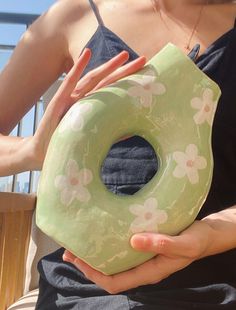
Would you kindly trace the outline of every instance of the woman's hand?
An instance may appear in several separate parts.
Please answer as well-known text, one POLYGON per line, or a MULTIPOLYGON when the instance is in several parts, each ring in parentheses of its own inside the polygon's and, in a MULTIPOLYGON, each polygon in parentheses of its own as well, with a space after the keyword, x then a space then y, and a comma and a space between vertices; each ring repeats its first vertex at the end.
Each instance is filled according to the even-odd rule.
POLYGON ((147 252, 152 252, 158 255, 139 266, 124 272, 109 276, 105 275, 91 267, 68 251, 66 250, 63 256, 63 260, 67 261, 73 264, 84 273, 86 277, 108 292, 114 294, 143 285, 152 284, 157 283, 166 278, 175 272, 184 268, 193 262, 193 261, 208 255, 208 249, 213 240, 212 229, 208 224, 203 221, 196 221, 178 236, 171 236, 154 233, 143 233, 134 235, 130 241, 132 247, 137 250, 147 252))
POLYGON ((89 49, 85 49, 84 51, 67 75, 58 90, 49 104, 37 130, 34 136, 25 141, 27 145, 27 152, 30 154, 31 170, 41 170, 49 142, 53 133, 64 115, 75 102, 94 91, 134 72, 142 68, 146 62, 145 57, 141 57, 123 66, 122 66, 129 58, 128 52, 124 51, 106 63, 91 71, 82 78, 80 78, 91 57, 91 53, 89 49))

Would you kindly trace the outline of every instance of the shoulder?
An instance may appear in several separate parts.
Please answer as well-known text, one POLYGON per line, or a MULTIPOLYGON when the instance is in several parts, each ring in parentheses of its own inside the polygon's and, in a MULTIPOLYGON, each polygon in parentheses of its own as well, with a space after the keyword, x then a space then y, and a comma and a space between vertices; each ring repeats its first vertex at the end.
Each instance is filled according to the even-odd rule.
POLYGON ((212 6, 214 11, 218 12, 219 15, 223 15, 226 18, 231 18, 229 19, 236 18, 236 2, 234 1, 229 3, 229 2, 221 4, 215 5, 212 6))
POLYGON ((42 34, 50 36, 62 33, 65 28, 71 23, 76 20, 77 21, 81 20, 87 13, 89 9, 88 0, 58 0, 46 11, 42 13, 42 15, 28 28, 32 31, 37 32, 37 34, 42 34))
POLYGON ((81 24, 80 28, 82 32, 82 22, 84 18, 88 13, 90 8, 88 0, 58 0, 44 12, 40 16, 27 30, 23 35, 21 39, 22 42, 33 49, 39 49, 44 48, 48 52, 54 53, 56 52, 55 56, 59 57, 60 53, 65 63, 65 71, 67 72, 73 64, 71 61, 71 58, 68 46, 68 40, 69 32, 71 27, 75 22, 77 28, 81 24))
POLYGON ((236 2, 231 2, 233 3, 211 4, 207 5, 204 9, 205 23, 204 25, 209 32, 216 33, 221 34, 225 33, 231 29, 234 25, 236 17, 236 2))

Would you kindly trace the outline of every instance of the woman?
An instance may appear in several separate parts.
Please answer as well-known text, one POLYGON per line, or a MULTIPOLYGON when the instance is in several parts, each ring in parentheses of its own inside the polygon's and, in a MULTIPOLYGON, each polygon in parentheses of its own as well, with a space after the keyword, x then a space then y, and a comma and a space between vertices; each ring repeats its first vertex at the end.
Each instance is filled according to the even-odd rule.
MULTIPOLYGON (((178 46, 196 62, 197 66, 219 84, 222 92, 215 119, 213 131, 213 149, 215 164, 212 185, 206 201, 196 221, 177 237, 149 233, 136 235, 131 239, 131 245, 136 249, 143 251, 152 251, 158 255, 151 260, 132 270, 113 276, 105 276, 89 267, 70 253, 62 249, 46 257, 39 263, 40 281, 40 291, 37 309, 133 309, 159 309, 163 310, 194 309, 236 309, 236 271, 235 267, 236 249, 236 223, 235 140, 235 122, 236 110, 234 102, 236 77, 236 28, 234 24, 236 16, 236 5, 231 1, 160 0, 156 1, 144 0, 98 1, 84 0, 78 1, 60 0, 31 27, 21 40, 9 64, 0 76, 0 94, 2 110, 0 121, 2 134, 8 134, 20 117, 28 110, 31 105, 63 71, 68 72, 85 46, 92 49, 92 57, 83 74, 112 58, 123 50, 129 51, 129 60, 136 59, 139 54, 150 58, 155 54, 169 41, 178 46), (19 74, 26 69, 28 74, 19 74), (3 105, 7 101, 7 110, 3 105)), ((51 135, 62 115, 74 101, 70 95, 76 84, 75 79, 89 57, 86 49, 82 57, 83 61, 73 67, 72 80, 68 79, 59 93, 54 97, 38 132, 33 139, 18 141, 17 149, 7 136, 0 139, 11 155, 11 163, 5 163, 0 171, 7 173, 29 169, 41 168, 47 145, 51 135), (32 160, 25 164, 27 156, 32 160), (64 107, 59 106, 63 102, 67 102, 64 107), (15 155, 23 150, 23 155, 15 155)), ((132 194, 150 180, 157 170, 155 155, 149 145, 137 136, 114 144, 111 157, 108 153, 109 161, 104 163, 103 176, 108 182, 111 190, 121 194, 132 194), (123 168, 110 185, 109 176, 113 173, 115 165, 121 165, 121 158, 123 168), (125 181, 127 173, 134 176, 131 184, 125 181), (145 169, 137 160, 141 151, 145 169), (122 152, 126 148, 133 149, 135 145, 137 152, 122 152), (141 173, 137 181, 137 168, 141 173)), ((95 79, 85 77, 77 84, 79 97, 95 88, 87 88, 95 79)), ((131 70, 135 70, 145 62, 141 57, 131 70)), ((121 63, 126 60, 122 53, 118 58, 121 63)), ((120 71, 114 73, 112 78, 120 78, 120 71)), ((102 78, 108 72, 103 68, 102 78)), ((127 74, 127 68, 121 74, 127 74)))

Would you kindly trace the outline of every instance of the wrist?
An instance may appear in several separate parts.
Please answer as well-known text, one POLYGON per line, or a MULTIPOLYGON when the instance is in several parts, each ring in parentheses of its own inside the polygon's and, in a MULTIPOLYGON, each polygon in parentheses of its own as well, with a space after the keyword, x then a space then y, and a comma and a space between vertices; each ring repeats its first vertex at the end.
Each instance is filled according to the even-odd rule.
POLYGON ((3 176, 12 175, 29 170, 34 167, 33 160, 32 162, 33 154, 31 147, 31 137, 26 138, 10 136, 6 136, 0 135, 0 147, 1 151, 0 156, 0 175, 3 176))
POLYGON ((37 145, 33 136, 28 136, 30 137, 18 138, 18 143, 14 143, 16 144, 12 147, 10 154, 10 166, 12 170, 12 174, 15 174, 20 172, 36 170, 40 170, 42 165, 41 162, 40 157, 40 153, 38 149, 37 145))
POLYGON ((207 250, 208 255, 212 255, 221 253, 236 248, 236 222, 235 207, 232 207, 213 214, 209 215, 201 220, 203 222, 210 228, 211 242, 210 240, 209 246, 207 250))
POLYGON ((216 231, 213 229, 211 225, 209 225, 208 221, 204 219, 197 221, 201 226, 199 227, 201 231, 199 241, 199 243, 203 245, 200 252, 198 253, 200 254, 198 258, 199 259, 201 259, 205 257, 210 256, 214 254, 214 247, 215 241, 217 237, 216 235, 217 235, 216 231))
POLYGON ((44 156, 43 156, 40 144, 35 136, 29 136, 31 137, 24 138, 22 150, 22 161, 24 161, 24 163, 22 164, 25 168, 25 170, 41 170, 42 168, 44 156))
POLYGON ((183 235, 187 241, 190 252, 189 253, 189 257, 190 257, 194 260, 202 259, 203 258, 211 255, 211 245, 213 242, 215 237, 214 232, 210 225, 206 222, 201 220, 196 220, 196 221, 180 234, 180 236, 183 235))

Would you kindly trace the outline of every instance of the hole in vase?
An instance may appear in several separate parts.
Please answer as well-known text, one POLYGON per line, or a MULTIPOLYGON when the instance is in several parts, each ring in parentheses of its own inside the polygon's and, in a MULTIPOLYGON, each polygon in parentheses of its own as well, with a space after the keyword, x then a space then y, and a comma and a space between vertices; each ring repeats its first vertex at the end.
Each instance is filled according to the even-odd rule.
POLYGON ((150 181, 158 171, 159 161, 154 149, 148 141, 139 136, 133 136, 123 140, 122 140, 112 145, 103 163, 100 174, 102 181, 108 190, 118 195, 132 195, 136 193, 150 181))

